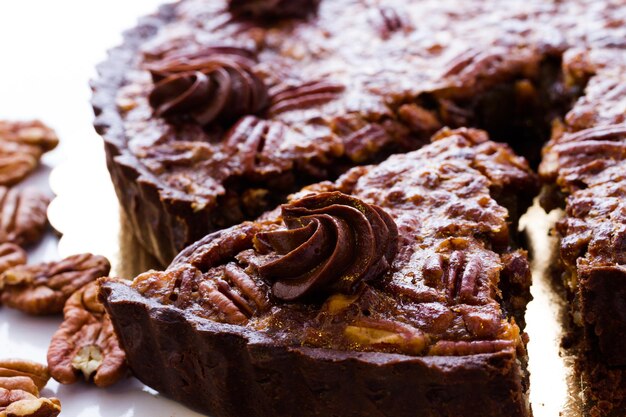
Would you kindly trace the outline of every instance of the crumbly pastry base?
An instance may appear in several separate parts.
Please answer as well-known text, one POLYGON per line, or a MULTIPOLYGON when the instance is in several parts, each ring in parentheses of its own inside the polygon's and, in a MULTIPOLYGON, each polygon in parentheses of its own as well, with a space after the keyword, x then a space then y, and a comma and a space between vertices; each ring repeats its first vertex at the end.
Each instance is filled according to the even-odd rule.
POLYGON ((469 417, 506 415, 514 417, 529 416, 521 365, 512 351, 456 357, 417 357, 394 354, 367 352, 354 353, 302 347, 282 347, 242 327, 220 324, 188 315, 178 309, 167 307, 139 295, 123 283, 109 282, 102 289, 109 311, 116 317, 118 333, 129 357, 142 359, 131 363, 136 377, 159 391, 179 401, 217 416, 333 416, 414 416, 417 409, 424 416, 462 415, 469 417), (177 352, 164 356, 163 352, 177 352))

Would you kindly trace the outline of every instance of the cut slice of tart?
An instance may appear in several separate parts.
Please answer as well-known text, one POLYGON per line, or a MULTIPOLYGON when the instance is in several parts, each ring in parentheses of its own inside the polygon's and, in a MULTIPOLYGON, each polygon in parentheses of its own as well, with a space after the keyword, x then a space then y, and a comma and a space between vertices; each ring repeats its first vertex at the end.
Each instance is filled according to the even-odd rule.
POLYGON ((499 201, 522 213, 537 190, 537 181, 524 159, 516 156, 507 146, 489 141, 485 132, 466 129, 439 133, 430 145, 411 153, 393 156, 379 165, 354 168, 334 183, 325 182, 304 189, 285 204, 253 222, 247 222, 210 234, 182 252, 165 271, 149 271, 131 281, 102 280, 100 293, 135 375, 148 385, 188 405, 215 416, 461 416, 529 416, 526 340, 521 328, 525 306, 529 300, 530 272, 525 252, 514 247, 516 227, 509 224, 508 211, 499 201))

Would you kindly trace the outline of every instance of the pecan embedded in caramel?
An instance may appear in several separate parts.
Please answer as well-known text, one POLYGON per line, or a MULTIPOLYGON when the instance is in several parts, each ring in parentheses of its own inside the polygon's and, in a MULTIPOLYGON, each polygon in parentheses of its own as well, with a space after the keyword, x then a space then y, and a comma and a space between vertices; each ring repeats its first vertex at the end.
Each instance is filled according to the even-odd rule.
POLYGON ((428 336, 416 329, 410 326, 389 320, 380 320, 361 318, 357 322, 347 326, 344 331, 344 336, 353 342, 365 349, 371 349, 382 350, 389 349, 393 351, 416 355, 420 354, 424 350, 428 343, 428 336))
POLYGON ((47 216, 46 211, 50 200, 47 196, 36 189, 30 187, 22 189, 10 188, 0 186, 0 243, 10 242, 20 245, 24 245, 33 243, 40 239, 44 231, 47 224, 47 216))
POLYGON ((77 290, 100 277, 107 275, 110 269, 110 264, 106 258, 90 254, 81 254, 68 257, 60 261, 30 265, 20 265, 9 269, 0 275, 0 283, 5 287, 0 299, 4 304, 10 307, 18 309, 30 314, 39 315, 61 313, 66 300, 77 290))
POLYGON ((42 389, 48 381, 50 376, 47 367, 38 363, 26 360, 16 359, 4 359, 0 361, 0 377, 5 378, 26 377, 33 381, 38 390, 42 389))
POLYGON ((12 185, 20 181, 32 172, 38 166, 40 158, 44 153, 53 149, 58 145, 58 139, 54 131, 38 121, 22 122, 16 122, 0 121, 0 185, 12 185))
POLYGON ((210 274, 203 275, 199 270, 188 266, 177 267, 165 272, 149 271, 137 277, 132 285, 143 294, 159 298, 162 302, 182 308, 189 308, 196 304, 202 308, 201 315, 215 320, 232 324, 244 324, 257 313, 265 311, 270 307, 265 291, 261 290, 261 283, 251 277, 239 266, 235 263, 229 263, 218 267, 210 274))
POLYGON ((304 109, 314 106, 320 105, 337 99, 345 90, 345 86, 338 83, 321 80, 317 81, 308 82, 298 86, 289 86, 273 94, 268 112, 273 115, 293 110, 304 109))
POLYGON ((238 162, 243 174, 255 174, 259 176, 286 171, 292 166, 293 162, 282 158, 280 149, 285 139, 286 126, 276 121, 263 120, 255 116, 246 116, 231 128, 225 138, 225 148, 233 160, 238 162))
POLYGON ((406 12, 390 6, 381 6, 371 10, 371 20, 373 24, 378 30, 383 39, 389 39, 395 32, 407 29, 411 27, 411 25, 406 12))
POLYGON ((64 308, 64 321, 53 337, 48 350, 48 364, 52 378, 64 384, 70 384, 76 382, 81 373, 87 382, 92 380, 98 386, 104 387, 113 384, 126 374, 125 355, 114 332, 110 319, 103 306, 97 298, 98 286, 97 282, 91 282, 73 294, 68 300, 64 308))
MULTIPOLYGON (((20 247, 14 244, 10 243, 2 243, 0 246, 0 273, 1 273, 12 267, 25 264, 27 260, 27 253, 20 247)), ((0 280, 0 290, 1 292, 4 283, 0 280)))
POLYGON ((362 163, 366 161, 378 152, 382 148, 386 145, 391 142, 391 137, 380 124, 369 124, 351 134, 343 139, 345 149, 345 153, 353 162, 362 163))

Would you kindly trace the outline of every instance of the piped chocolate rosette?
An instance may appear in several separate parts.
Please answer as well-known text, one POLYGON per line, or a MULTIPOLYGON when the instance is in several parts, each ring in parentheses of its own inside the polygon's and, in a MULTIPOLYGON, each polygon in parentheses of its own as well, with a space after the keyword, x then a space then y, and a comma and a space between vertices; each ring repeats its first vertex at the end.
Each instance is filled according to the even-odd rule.
POLYGON ((254 241, 255 249, 260 253, 274 253, 280 256, 259 266, 258 271, 261 277, 273 283, 272 289, 274 296, 283 300, 292 300, 328 288, 336 292, 351 293, 360 282, 376 278, 389 269, 397 250, 397 228, 392 218, 381 207, 365 204, 360 200, 338 192, 320 194, 298 200, 282 207, 282 217, 287 229, 258 233, 254 241))
POLYGON ((154 87, 149 96, 149 101, 156 116, 167 118, 177 117, 190 118, 201 125, 206 126, 218 120, 222 123, 232 123, 242 116, 256 114, 262 111, 268 104, 268 90, 263 81, 253 70, 256 60, 253 53, 243 48, 218 46, 191 53, 176 54, 148 66, 154 82, 154 87))
POLYGON ((151 271, 137 277, 132 285, 142 294, 168 304, 194 311, 198 315, 216 321, 234 324, 244 324, 268 311, 272 305, 302 299, 319 305, 327 295, 337 293, 352 294, 358 291, 360 284, 382 277, 390 267, 397 250, 398 230, 392 218, 382 209, 340 192, 323 192, 295 200, 281 207, 282 214, 277 221, 247 223, 214 233, 181 253, 166 272, 151 271))

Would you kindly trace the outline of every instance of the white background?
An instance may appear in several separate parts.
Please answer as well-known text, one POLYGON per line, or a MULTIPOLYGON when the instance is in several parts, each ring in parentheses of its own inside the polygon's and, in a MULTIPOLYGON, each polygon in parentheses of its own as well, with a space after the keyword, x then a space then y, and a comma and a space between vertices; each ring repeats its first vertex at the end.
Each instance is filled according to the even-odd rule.
MULTIPOLYGON (((91 251, 115 257, 110 252, 116 238, 115 233, 98 233, 101 228, 110 227, 110 218, 117 216, 117 205, 110 186, 103 177, 102 145, 91 124, 93 116, 89 103, 90 93, 88 82, 95 74, 94 66, 105 58, 107 49, 119 43, 122 31, 133 26, 139 16, 152 12, 161 0, 0 0, 0 119, 25 119, 38 118, 54 127, 61 138, 61 147, 45 157, 45 164, 29 182, 46 188, 51 168, 58 167, 51 176, 52 187, 60 196, 50 208, 51 222, 67 234, 57 251, 57 239, 52 233, 39 245, 31 249, 31 261, 57 258, 74 252, 91 251), (108 216, 106 221, 100 221, 101 216, 108 216)), ((42 394, 58 396, 62 403, 62 417, 198 416, 198 414, 153 393, 133 378, 104 390, 82 383, 62 387, 52 380, 42 394)), ((29 317, 6 308, 0 308, 0 358, 16 357, 32 359, 44 363, 49 340, 60 321, 60 317, 43 318, 29 317)))

